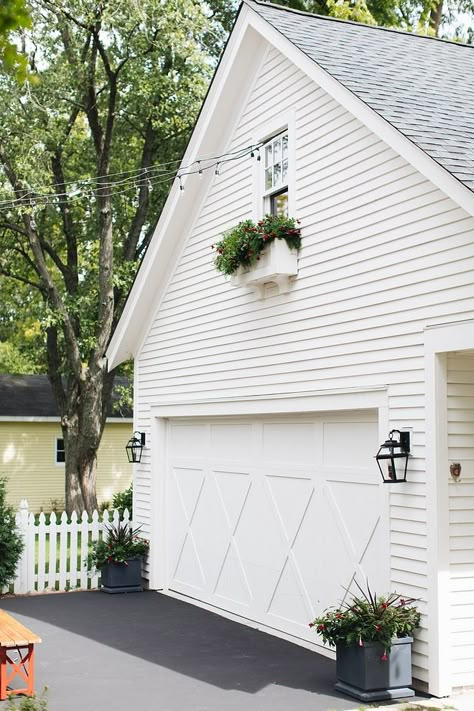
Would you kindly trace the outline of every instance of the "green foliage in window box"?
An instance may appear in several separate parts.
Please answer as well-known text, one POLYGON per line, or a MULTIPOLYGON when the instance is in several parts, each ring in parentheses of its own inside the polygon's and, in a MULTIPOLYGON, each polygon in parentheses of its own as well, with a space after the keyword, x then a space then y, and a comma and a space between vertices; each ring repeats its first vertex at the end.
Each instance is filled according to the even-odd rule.
POLYGON ((16 527, 14 508, 6 503, 6 478, 0 478, 0 594, 4 587, 14 580, 16 572, 16 567, 23 550, 23 540, 16 527))
POLYGON ((107 527, 107 540, 102 539, 94 542, 91 545, 89 562, 94 566, 99 569, 103 567, 108 563, 113 563, 117 564, 122 563, 134 558, 143 558, 148 552, 150 542, 139 535, 140 528, 133 529, 129 523, 124 523, 120 522, 116 525, 111 525, 107 527))
POLYGON ((301 231, 298 220, 281 215, 275 215, 267 214, 263 219, 255 223, 251 220, 245 220, 224 234, 224 238, 211 247, 217 252, 214 263, 217 270, 226 275, 230 275, 236 272, 239 267, 250 267, 258 261, 263 250, 276 239, 284 239, 290 248, 297 250, 301 247, 301 231))
POLYGON ((316 618, 310 625, 323 639, 327 643, 332 646, 341 645, 357 645, 362 646, 368 642, 380 642, 385 650, 384 658, 390 650, 393 639, 412 636, 413 631, 419 627, 420 619, 420 614, 414 605, 415 599, 411 598, 404 598, 396 593, 378 597, 368 589, 366 594, 358 585, 361 596, 354 597, 340 607, 327 610, 322 616, 316 618))

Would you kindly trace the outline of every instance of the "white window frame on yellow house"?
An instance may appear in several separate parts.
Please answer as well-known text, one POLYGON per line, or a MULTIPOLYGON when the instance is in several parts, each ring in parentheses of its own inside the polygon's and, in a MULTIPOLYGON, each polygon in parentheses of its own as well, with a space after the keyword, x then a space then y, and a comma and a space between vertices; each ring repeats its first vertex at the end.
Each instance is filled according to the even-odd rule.
POLYGON ((62 437, 57 436, 55 439, 55 447, 54 460, 56 465, 59 466, 64 466, 65 462, 65 455, 64 442, 64 438, 62 437), (61 452, 62 453, 64 457, 63 461, 58 460, 58 456, 61 452), (62 448, 58 447, 60 442, 62 442, 62 448))

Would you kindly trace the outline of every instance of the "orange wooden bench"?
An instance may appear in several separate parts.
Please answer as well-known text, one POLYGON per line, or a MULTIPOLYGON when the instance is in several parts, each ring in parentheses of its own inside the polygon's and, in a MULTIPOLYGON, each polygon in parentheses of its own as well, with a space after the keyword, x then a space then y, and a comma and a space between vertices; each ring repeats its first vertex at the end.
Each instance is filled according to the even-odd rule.
POLYGON ((5 700, 9 694, 24 694, 31 696, 34 692, 34 644, 42 642, 40 637, 14 619, 11 615, 0 609, 0 700, 5 700), (19 677, 26 683, 26 687, 19 689, 7 689, 15 677, 19 677), (12 657, 18 656, 17 661, 12 657))

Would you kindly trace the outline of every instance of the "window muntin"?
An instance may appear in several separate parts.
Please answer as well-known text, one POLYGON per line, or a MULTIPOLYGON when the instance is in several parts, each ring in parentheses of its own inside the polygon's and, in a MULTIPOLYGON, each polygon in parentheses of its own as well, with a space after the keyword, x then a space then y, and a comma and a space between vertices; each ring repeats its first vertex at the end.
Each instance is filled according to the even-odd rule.
POLYGON ((286 131, 268 141, 264 146, 265 192, 269 193, 287 186, 288 180, 288 132, 286 131))
POLYGON ((65 461, 65 455, 64 438, 56 438, 55 451, 55 460, 56 464, 63 464, 65 461))

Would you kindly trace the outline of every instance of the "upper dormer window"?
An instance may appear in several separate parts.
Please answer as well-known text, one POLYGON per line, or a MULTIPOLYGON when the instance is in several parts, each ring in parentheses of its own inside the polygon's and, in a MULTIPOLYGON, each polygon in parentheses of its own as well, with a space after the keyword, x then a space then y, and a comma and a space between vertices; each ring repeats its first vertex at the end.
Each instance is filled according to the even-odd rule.
POLYGON ((273 214, 288 215, 288 130, 268 140, 264 145, 264 186, 265 212, 273 214))

